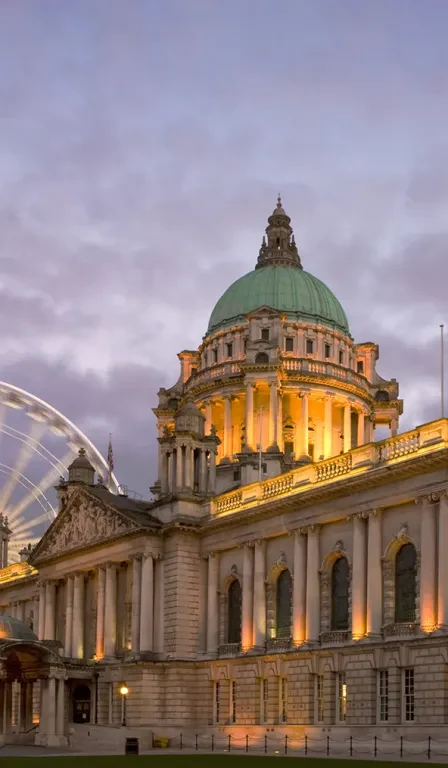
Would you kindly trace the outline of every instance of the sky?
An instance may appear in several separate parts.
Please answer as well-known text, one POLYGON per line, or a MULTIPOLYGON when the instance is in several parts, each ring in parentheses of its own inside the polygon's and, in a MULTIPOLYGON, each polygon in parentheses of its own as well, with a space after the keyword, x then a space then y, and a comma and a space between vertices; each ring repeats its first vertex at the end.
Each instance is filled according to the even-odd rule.
POLYGON ((447 323, 448 189, 448 5, 445 0, 270 0, 76 0, 0 0, 0 379, 25 388, 63 412, 106 454, 109 431, 113 436, 117 479, 146 496, 156 473, 155 408, 158 388, 174 385, 179 373, 178 352, 199 346, 215 302, 232 281, 253 268, 269 214, 279 191, 293 225, 303 266, 328 284, 345 308, 356 342, 374 341, 380 345, 379 374, 398 379, 405 406, 401 430, 440 417, 440 323, 447 323))

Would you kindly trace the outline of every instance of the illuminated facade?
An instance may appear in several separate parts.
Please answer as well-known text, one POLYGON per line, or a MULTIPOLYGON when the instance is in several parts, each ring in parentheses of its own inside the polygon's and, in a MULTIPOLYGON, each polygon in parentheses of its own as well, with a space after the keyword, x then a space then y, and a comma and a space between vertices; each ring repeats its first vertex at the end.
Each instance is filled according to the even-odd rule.
POLYGON ((448 539, 448 420, 442 419, 399 435, 397 429, 402 408, 396 380, 383 380, 376 371, 377 345, 354 343, 343 308, 328 288, 302 268, 289 220, 279 201, 269 221, 255 270, 232 285, 216 305, 200 349, 180 353, 181 376, 173 388, 160 391, 156 414, 159 431, 159 463, 152 504, 109 493, 82 451, 58 486, 60 513, 33 552, 24 551, 22 563, 0 570, 0 606, 16 623, 0 631, 4 740, 30 739, 29 722, 37 724, 32 737, 44 745, 76 740, 78 746, 121 744, 124 733, 149 741, 151 736, 222 732, 262 739, 268 728, 290 736, 337 731, 366 734, 445 733, 448 715, 448 572, 443 553, 448 539), (389 425, 390 438, 375 442, 374 431, 377 424, 389 425), (16 638, 22 626, 36 635, 16 638))

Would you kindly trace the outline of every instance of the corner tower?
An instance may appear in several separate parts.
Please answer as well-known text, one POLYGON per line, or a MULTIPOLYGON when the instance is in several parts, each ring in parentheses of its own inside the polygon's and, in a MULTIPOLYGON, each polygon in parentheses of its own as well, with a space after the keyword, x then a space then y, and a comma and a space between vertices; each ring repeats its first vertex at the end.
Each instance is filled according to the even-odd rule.
MULTIPOLYGON (((351 335, 345 311, 331 289, 303 268, 288 215, 279 196, 274 211, 270 216, 254 270, 234 282, 224 293, 212 311, 207 331, 198 350, 180 352, 181 376, 174 388, 159 391, 159 406, 154 411, 158 420, 159 442, 175 431, 179 413, 187 400, 195 404, 204 414, 204 438, 216 438, 217 464, 216 493, 253 482, 262 477, 276 476, 299 463, 325 460, 374 440, 375 425, 388 424, 392 435, 396 433, 402 408, 396 379, 384 380, 377 373, 378 346, 372 343, 356 344, 351 335)), ((161 489, 162 460, 159 456, 159 485, 161 489)), ((214 452, 205 451, 209 463, 214 452)))

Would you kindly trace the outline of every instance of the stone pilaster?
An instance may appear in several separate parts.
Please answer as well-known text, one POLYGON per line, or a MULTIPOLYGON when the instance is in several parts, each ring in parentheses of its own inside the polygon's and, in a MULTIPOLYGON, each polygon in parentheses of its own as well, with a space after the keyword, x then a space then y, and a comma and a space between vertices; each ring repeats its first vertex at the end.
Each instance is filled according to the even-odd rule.
POLYGON ((254 386, 251 382, 246 385, 246 406, 245 429, 245 436, 246 448, 249 448, 253 450, 254 446, 254 386))
POLYGON ((432 494, 415 500, 420 505, 421 513, 421 553, 420 576, 420 628, 425 632, 432 632, 437 624, 436 610, 436 572, 437 552, 435 503, 439 498, 432 494))
POLYGON ((445 550, 448 540, 448 493, 445 492, 440 495, 439 506, 438 552, 438 619, 437 621, 439 629, 448 629, 448 556, 445 550))
POLYGON ((255 543, 254 558, 254 597, 253 620, 253 643, 256 648, 264 650, 266 638, 266 596, 265 583, 266 577, 265 546, 265 542, 261 540, 255 543))
POLYGON ((68 575, 66 579, 66 584, 65 597, 66 601, 65 624, 65 632, 64 655, 69 658, 72 656, 72 646, 73 624, 73 610, 74 588, 74 578, 72 575, 68 575))
POLYGON ((116 654, 117 634, 117 607, 116 603, 117 589, 117 575, 115 563, 108 563, 106 566, 105 605, 105 615, 104 652, 106 658, 115 658, 116 654))
POLYGON ((106 572, 104 567, 100 566, 97 573, 97 613, 96 636, 96 656, 97 660, 101 660, 104 656, 105 615, 105 592, 106 572))
POLYGON ((305 641, 306 637, 306 570, 307 548, 307 540, 304 530, 294 532, 294 564, 293 587, 293 614, 292 618, 293 624, 293 645, 299 645, 305 641))
POLYGON ((47 580, 45 586, 45 620, 44 639, 49 640, 55 640, 55 617, 56 595, 56 583, 51 580, 47 580))
POLYGON ((366 562, 367 558, 366 545, 367 533, 366 522, 362 514, 356 514, 352 516, 353 524, 353 553, 352 576, 352 640, 360 640, 366 634, 366 562))
POLYGON ((84 658, 84 572, 79 572, 74 575, 73 613, 72 647, 71 652, 73 658, 81 659, 84 658))
POLYGON ((381 521, 382 513, 381 509, 374 509, 369 512, 368 517, 367 571, 367 602, 366 631, 368 636, 373 637, 379 637, 381 634, 382 620, 382 609, 383 601, 381 549, 382 543, 381 521))
POLYGON ((306 642, 315 642, 319 639, 320 629, 320 548, 319 544, 320 530, 318 525, 312 525, 307 527, 307 568, 306 591, 306 642))
POLYGON ((140 649, 140 637, 141 615, 142 587, 142 562, 141 555, 137 555, 133 557, 132 566, 132 615, 131 638, 131 642, 132 652, 137 653, 140 649))
POLYGON ((242 612, 242 650, 246 651, 252 648, 253 644, 253 581, 254 551, 253 543, 244 544, 243 571, 242 612))
POLYGON ((218 599, 219 577, 219 556, 215 553, 209 553, 207 560, 208 564, 207 575, 207 619, 206 642, 207 653, 213 655, 217 653, 219 629, 219 604, 218 599))
POLYGON ((141 589, 143 598, 141 602, 140 627, 140 652, 152 652, 153 648, 154 620, 154 566, 152 554, 145 553, 142 560, 141 577, 141 589))

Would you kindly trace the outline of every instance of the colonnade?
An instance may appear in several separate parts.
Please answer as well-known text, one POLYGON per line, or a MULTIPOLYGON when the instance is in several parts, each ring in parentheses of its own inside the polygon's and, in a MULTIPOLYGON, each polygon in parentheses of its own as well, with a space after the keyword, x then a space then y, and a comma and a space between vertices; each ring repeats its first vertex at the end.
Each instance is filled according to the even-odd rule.
POLYGON ((216 485, 216 455, 214 450, 189 444, 178 444, 168 449, 163 448, 159 450, 159 475, 162 493, 190 490, 197 490, 201 493, 214 492, 216 485))
MULTIPOLYGON (((383 606, 383 574, 382 509, 373 509, 366 512, 351 515, 353 530, 353 551, 351 559, 351 636, 353 640, 381 637, 384 623, 383 606)), ((421 507, 419 592, 420 630, 426 632, 448 628, 448 560, 445 549, 448 538, 448 493, 437 496, 426 496, 417 500, 421 507)), ((317 643, 321 632, 321 572, 323 557, 320 540, 321 525, 315 524, 294 531, 293 563, 289 565, 293 579, 292 610, 292 646, 299 646, 304 643, 317 643)), ((242 587, 242 623, 241 642, 242 652, 265 647, 266 639, 266 602, 265 581, 267 573, 266 554, 266 541, 245 543, 242 574, 238 574, 242 587)), ((220 588, 219 553, 210 553, 208 557, 208 580, 206 650, 210 654, 216 654, 219 644, 219 629, 220 623, 218 594, 220 588)), ((409 540, 404 534, 397 537, 393 558, 400 545, 409 540)))
MULTIPOLYGON (((278 446, 283 450, 283 392, 277 381, 269 382, 268 446, 278 446)), ((315 444, 315 458, 330 458, 341 449, 333 445, 334 411, 335 397, 331 394, 326 394, 321 397, 324 403, 324 419, 315 444)), ((351 417, 354 412, 358 413, 356 445, 360 446, 372 439, 370 423, 366 423, 366 410, 347 401, 343 407, 343 423, 341 427, 343 434, 343 449, 345 453, 352 449, 352 428, 351 417)), ((307 391, 302 391, 297 394, 300 402, 300 415, 294 430, 294 452, 296 459, 309 455, 309 416, 311 393, 307 391)), ((245 397, 245 445, 255 451, 260 437, 255 434, 255 423, 254 392, 257 386, 253 381, 246 384, 245 397)), ((232 457, 233 432, 232 395, 225 394, 222 399, 224 407, 223 420, 222 457, 228 459, 232 457)), ((212 406, 210 401, 205 401, 205 431, 209 432, 212 422, 212 406)))
MULTIPOLYGON (((137 653, 152 652, 154 642, 154 556, 148 552, 134 555, 129 565, 132 569, 132 601, 131 646, 128 650, 137 653)), ((120 564, 113 562, 108 562, 97 567, 95 654, 96 660, 115 658, 117 653, 117 618, 120 608, 117 604, 117 570, 120 564)), ((86 622, 85 589, 86 572, 80 571, 65 576, 65 619, 64 652, 65 657, 79 659, 85 658, 85 626, 86 622)), ((46 579, 39 584, 39 618, 38 637, 42 640, 56 640, 56 594, 59 581, 46 579)))

